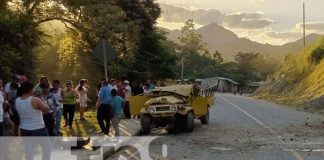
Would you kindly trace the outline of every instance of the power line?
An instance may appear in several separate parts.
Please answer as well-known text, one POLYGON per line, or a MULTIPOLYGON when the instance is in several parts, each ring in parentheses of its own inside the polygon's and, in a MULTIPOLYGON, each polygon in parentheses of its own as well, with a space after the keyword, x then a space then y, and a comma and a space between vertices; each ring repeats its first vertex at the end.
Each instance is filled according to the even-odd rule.
MULTIPOLYGON (((129 41, 129 45, 132 45, 130 46, 135 47, 142 51, 144 51, 142 52, 152 56, 153 58, 158 59, 159 59, 157 56, 139 47, 137 47, 139 46, 133 43, 130 43, 129 41)), ((110 34, 116 34, 112 31, 108 30, 108 32, 112 33, 110 34)), ((127 41, 126 39, 122 38, 122 40, 127 41)))
POLYGON ((138 49, 143 51, 145 53, 152 56, 153 57, 157 59, 160 59, 158 57, 147 51, 143 49, 139 48, 138 49))
POLYGON ((182 10, 183 6, 183 2, 184 1, 180 0, 180 23, 182 24, 182 28, 184 26, 183 23, 183 11, 182 10))
MULTIPOLYGON (((166 15, 167 19, 170 19, 169 10, 168 12, 168 7, 165 7, 166 15)), ((164 4, 167 4, 165 1, 164 4)))
POLYGON ((194 6, 195 6, 194 0, 192 0, 192 19, 194 22, 194 8, 195 10, 194 6))
MULTIPOLYGON (((109 67, 117 70, 130 72, 135 73, 145 74, 150 73, 161 73, 156 71, 147 72, 143 72, 132 70, 127 69, 123 68, 115 67, 116 66, 111 66, 109 67)), ((77 56, 80 58, 96 64, 99 65, 103 66, 105 65, 101 63, 86 57, 81 56, 77 56)))
POLYGON ((135 61, 139 61, 140 62, 151 66, 164 67, 163 65, 153 64, 149 63, 144 60, 140 59, 137 58, 135 61))
POLYGON ((303 43, 304 47, 303 45, 304 49, 304 54, 306 51, 306 28, 305 30, 306 26, 306 22, 305 9, 305 3, 303 3, 303 43))

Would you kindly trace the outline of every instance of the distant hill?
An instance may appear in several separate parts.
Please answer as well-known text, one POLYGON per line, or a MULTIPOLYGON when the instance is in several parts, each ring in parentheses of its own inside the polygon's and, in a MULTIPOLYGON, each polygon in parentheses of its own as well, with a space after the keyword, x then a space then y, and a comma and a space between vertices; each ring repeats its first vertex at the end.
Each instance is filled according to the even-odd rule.
MULTIPOLYGON (((202 35, 204 43, 206 43, 207 47, 210 51, 212 53, 217 50, 222 53, 225 60, 232 60, 234 55, 239 52, 257 52, 263 54, 273 55, 281 59, 287 54, 292 53, 296 53, 302 49, 303 45, 303 39, 280 46, 278 45, 264 44, 255 42, 245 38, 240 38, 233 32, 221 26, 216 23, 213 23, 200 28, 195 32, 202 35)), ((170 40, 177 41, 177 39, 181 34, 180 30, 173 30, 163 29, 168 32, 168 37, 170 40)), ((317 41, 322 35, 316 34, 311 34, 306 37, 307 44, 311 44, 317 41)))

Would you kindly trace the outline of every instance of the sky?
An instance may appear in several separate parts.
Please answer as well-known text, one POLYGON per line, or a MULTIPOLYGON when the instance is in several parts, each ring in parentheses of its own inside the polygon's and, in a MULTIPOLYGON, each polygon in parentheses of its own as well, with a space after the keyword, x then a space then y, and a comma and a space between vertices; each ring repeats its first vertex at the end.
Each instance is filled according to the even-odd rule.
POLYGON ((161 5, 163 12, 161 17, 158 21, 158 25, 170 29, 180 29, 184 21, 192 17, 194 20, 198 28, 202 26, 215 22, 236 33, 240 37, 244 37, 262 43, 266 43, 280 45, 297 40, 302 38, 302 27, 303 13, 302 11, 303 1, 306 5, 306 34, 315 33, 324 34, 324 0, 157 0, 161 5))

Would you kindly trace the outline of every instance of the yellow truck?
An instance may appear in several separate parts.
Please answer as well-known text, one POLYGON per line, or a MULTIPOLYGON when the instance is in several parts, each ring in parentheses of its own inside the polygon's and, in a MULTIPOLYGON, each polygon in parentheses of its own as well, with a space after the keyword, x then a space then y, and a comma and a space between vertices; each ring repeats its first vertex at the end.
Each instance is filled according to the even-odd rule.
POLYGON ((133 96, 130 99, 130 111, 132 115, 136 116, 140 116, 141 130, 142 134, 149 134, 152 128, 159 127, 165 127, 172 128, 172 130, 179 129, 188 132, 192 132, 194 128, 194 119, 199 119, 202 124, 208 124, 209 120, 209 109, 214 106, 215 99, 214 95, 210 93, 209 94, 196 85, 193 84, 189 85, 175 85, 164 87, 159 88, 152 91, 149 95, 133 96))

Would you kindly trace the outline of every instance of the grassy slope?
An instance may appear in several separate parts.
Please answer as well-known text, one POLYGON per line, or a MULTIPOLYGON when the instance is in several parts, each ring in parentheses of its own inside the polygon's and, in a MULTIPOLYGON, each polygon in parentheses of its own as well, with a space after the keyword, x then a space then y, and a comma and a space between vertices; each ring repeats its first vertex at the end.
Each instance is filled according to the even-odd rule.
POLYGON ((303 104, 315 101, 324 96, 324 59, 317 64, 316 64, 309 60, 314 50, 320 47, 324 47, 324 38, 312 45, 307 47, 306 52, 302 51, 296 55, 288 56, 285 61, 277 70, 274 75, 268 78, 266 82, 256 93, 256 97, 267 99, 274 100, 280 103, 293 104, 303 104))

